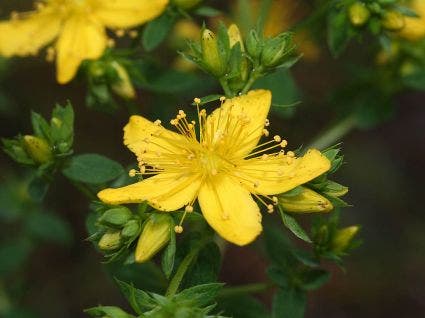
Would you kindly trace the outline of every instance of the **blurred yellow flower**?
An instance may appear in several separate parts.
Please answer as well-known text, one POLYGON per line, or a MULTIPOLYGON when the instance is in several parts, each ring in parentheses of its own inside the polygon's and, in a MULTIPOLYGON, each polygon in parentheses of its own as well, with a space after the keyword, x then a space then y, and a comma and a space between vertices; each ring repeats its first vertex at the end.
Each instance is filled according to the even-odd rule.
POLYGON ((409 7, 415 11, 419 16, 415 18, 413 17, 405 17, 405 24, 404 28, 400 32, 400 36, 407 39, 412 41, 421 39, 425 37, 425 0, 414 0, 410 3, 409 7))
POLYGON ((81 62, 86 59, 95 59, 100 57, 108 44, 108 38, 104 27, 117 29, 119 31, 142 24, 160 15, 168 4, 168 0, 46 0, 37 2, 36 10, 23 13, 13 13, 9 21, 0 22, 0 54, 7 57, 14 56, 25 56, 37 54, 40 49, 56 39, 55 49, 48 50, 48 57, 52 58, 54 51, 56 52, 57 78, 58 82, 62 84, 69 82, 75 75, 81 62))
MULTIPOLYGON (((186 206, 185 211, 190 213, 197 198, 203 215, 212 228, 225 239, 239 245, 244 245, 253 241, 262 230, 260 210, 252 195, 272 213, 278 197, 270 196, 288 191, 326 172, 330 167, 330 161, 317 150, 309 150, 304 156, 296 158, 293 152, 283 150, 287 143, 278 136, 264 143, 257 145, 261 137, 269 135, 267 117, 271 103, 271 92, 266 90, 254 90, 245 95, 226 100, 221 97, 222 105, 207 116, 205 109, 199 110, 199 99, 194 99, 198 106, 198 122, 188 121, 185 113, 181 110, 171 123, 179 133, 173 132, 164 128, 159 120, 152 122, 140 116, 132 116, 124 129, 124 142, 137 156, 141 174, 145 176, 153 176, 131 185, 115 189, 106 189, 97 194, 103 202, 111 204, 148 202, 154 208, 164 211, 174 211, 186 206), (195 130, 195 125, 199 125, 199 129, 195 130)), ((182 232, 181 223, 175 231, 182 232)), ((129 175, 136 176, 136 171, 132 170, 129 175)))

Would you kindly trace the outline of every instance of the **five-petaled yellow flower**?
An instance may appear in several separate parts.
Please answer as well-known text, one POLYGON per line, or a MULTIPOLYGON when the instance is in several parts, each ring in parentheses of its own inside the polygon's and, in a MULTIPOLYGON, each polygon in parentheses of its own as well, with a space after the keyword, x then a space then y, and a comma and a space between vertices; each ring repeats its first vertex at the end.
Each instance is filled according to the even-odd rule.
POLYGON ((413 0, 409 3, 409 7, 419 16, 417 17, 410 17, 406 18, 406 23, 403 29, 400 31, 400 35, 405 38, 412 41, 421 39, 425 37, 425 0, 413 0))
MULTIPOLYGON (((199 128, 195 129, 196 121, 188 121, 185 113, 181 110, 175 119, 170 122, 180 133, 168 130, 162 126, 159 120, 152 122, 140 116, 132 116, 124 129, 124 142, 137 156, 141 174, 146 176, 155 175, 134 184, 120 188, 103 190, 97 196, 108 204, 139 203, 145 201, 158 210, 167 211, 174 211, 186 206, 185 211, 192 212, 194 202, 197 198, 203 215, 212 228, 225 239, 239 245, 245 245, 254 240, 262 230, 260 210, 252 195, 271 212, 278 199, 272 195, 288 191, 326 172, 330 167, 330 161, 317 150, 309 150, 304 156, 296 158, 292 151, 285 152, 286 141, 277 136, 262 144, 257 145, 262 135, 269 136, 267 115, 271 104, 271 92, 266 90, 254 90, 245 95, 227 100, 207 117, 205 109, 198 111, 199 128)), ((176 232, 182 231, 181 226, 176 226, 176 232)))
POLYGON ((86 59, 97 59, 102 55, 108 43, 105 27, 112 28, 122 32, 123 29, 131 28, 144 23, 160 15, 168 4, 168 0, 46 0, 37 2, 35 11, 23 13, 12 13, 12 20, 0 22, 0 54, 7 57, 14 56, 25 56, 37 54, 40 49, 57 39, 54 48, 49 50, 48 53, 56 52, 57 78, 58 82, 63 84, 69 82, 75 75, 81 62, 86 59))

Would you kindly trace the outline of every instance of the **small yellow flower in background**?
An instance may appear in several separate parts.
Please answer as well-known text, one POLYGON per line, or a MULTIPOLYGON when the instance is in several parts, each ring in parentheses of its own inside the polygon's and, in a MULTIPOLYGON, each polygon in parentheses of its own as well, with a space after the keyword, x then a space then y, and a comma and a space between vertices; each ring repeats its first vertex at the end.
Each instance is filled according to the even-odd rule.
MULTIPOLYGON (((132 116, 124 129, 124 142, 136 155, 139 162, 140 174, 151 177, 131 185, 116 189, 106 189, 97 194, 103 202, 111 204, 138 203, 145 201, 158 210, 167 211, 174 211, 186 206, 185 211, 190 213, 193 209, 194 200, 198 199, 203 215, 212 228, 225 239, 239 245, 244 245, 253 241, 262 232, 260 209, 254 200, 253 195, 271 213, 279 200, 273 195, 288 191, 319 176, 330 168, 330 161, 317 150, 310 150, 303 156, 297 158, 292 151, 284 152, 287 142, 279 136, 275 136, 268 141, 258 145, 260 138, 269 135, 267 117, 271 103, 271 92, 266 90, 254 90, 245 95, 226 100, 221 97, 222 105, 207 116, 205 109, 198 110, 198 122, 189 120, 181 109, 171 123, 179 133, 168 130, 162 126, 159 120, 152 122, 140 116, 132 116), (199 125, 197 130, 194 125, 199 125)), ((194 100, 199 103, 199 99, 194 100)))
POLYGON ((168 0, 47 0, 37 2, 35 11, 20 13, 14 13, 9 21, 0 22, 0 54, 7 57, 14 56, 27 56, 37 54, 41 48, 56 40, 54 49, 48 50, 48 58, 52 59, 56 52, 57 78, 58 82, 62 84, 69 82, 75 75, 82 61, 86 59, 97 59, 102 55, 109 42, 105 29, 106 27, 120 30, 137 26, 146 22, 160 15, 168 4, 168 0))
POLYGON ((402 37, 412 41, 421 39, 425 37, 425 0, 414 0, 410 3, 409 7, 417 13, 419 17, 413 18, 415 17, 405 17, 405 27, 401 30, 400 35, 402 37))

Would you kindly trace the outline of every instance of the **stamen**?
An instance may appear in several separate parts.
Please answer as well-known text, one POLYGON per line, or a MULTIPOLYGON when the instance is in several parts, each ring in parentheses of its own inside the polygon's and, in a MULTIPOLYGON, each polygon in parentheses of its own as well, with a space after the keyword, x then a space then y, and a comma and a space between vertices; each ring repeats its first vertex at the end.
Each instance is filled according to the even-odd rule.
POLYGON ((183 227, 180 225, 176 225, 174 228, 175 233, 180 234, 183 232, 183 227))

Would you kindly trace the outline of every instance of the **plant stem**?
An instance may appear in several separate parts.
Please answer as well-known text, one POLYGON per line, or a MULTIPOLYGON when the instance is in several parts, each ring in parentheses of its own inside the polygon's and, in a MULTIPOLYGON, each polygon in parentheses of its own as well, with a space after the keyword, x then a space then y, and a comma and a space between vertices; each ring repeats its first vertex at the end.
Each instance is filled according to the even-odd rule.
POLYGON ((320 150, 326 149, 327 147, 331 146, 339 141, 343 137, 356 127, 357 123, 357 119, 355 114, 351 114, 341 120, 334 125, 330 127, 321 134, 320 134, 318 138, 311 142, 307 148, 316 148, 320 150))
POLYGON ((219 79, 219 81, 222 87, 226 97, 227 97, 231 98, 235 96, 235 95, 230 88, 227 81, 224 77, 223 77, 219 79))
POLYGON ((219 297, 223 298, 235 296, 243 294, 253 294, 262 292, 267 290, 274 286, 273 284, 269 283, 252 283, 254 284, 250 284, 238 286, 223 288, 221 292, 219 293, 219 297))
POLYGON ((185 274, 194 261, 198 255, 201 249, 212 239, 208 236, 201 240, 196 247, 193 248, 184 258, 180 264, 167 289, 165 296, 171 296, 175 295, 178 290, 181 283, 185 274))

